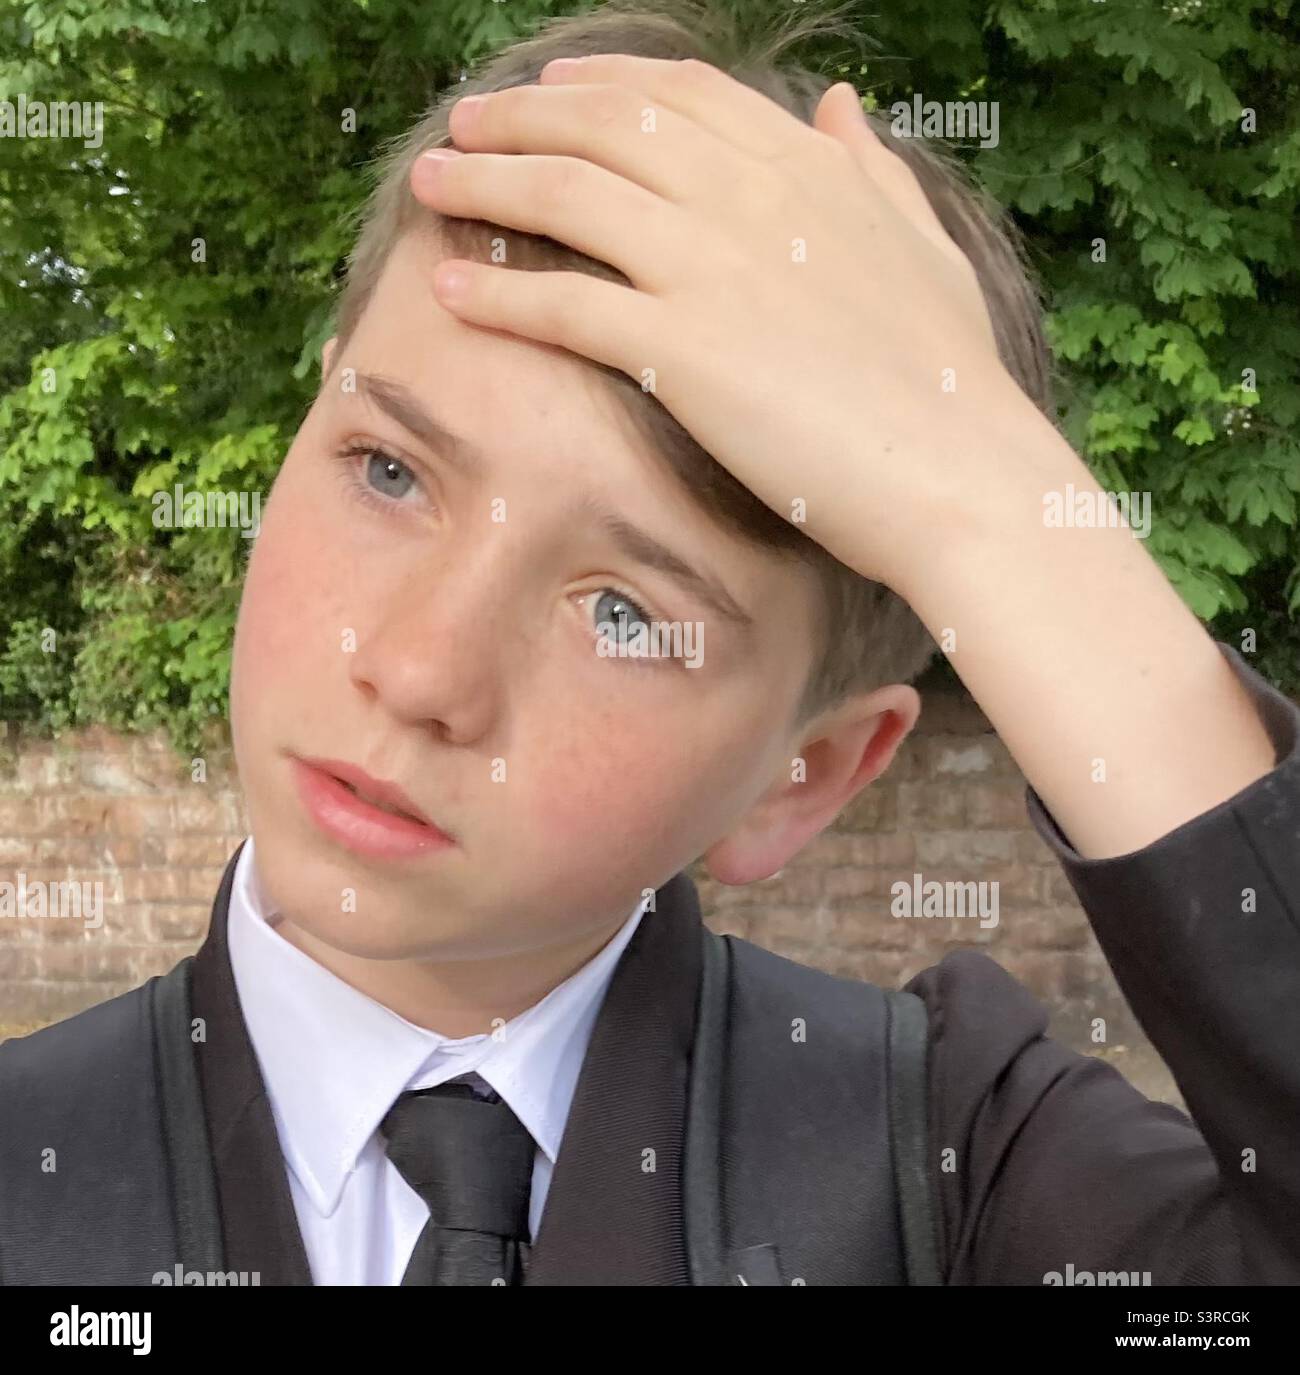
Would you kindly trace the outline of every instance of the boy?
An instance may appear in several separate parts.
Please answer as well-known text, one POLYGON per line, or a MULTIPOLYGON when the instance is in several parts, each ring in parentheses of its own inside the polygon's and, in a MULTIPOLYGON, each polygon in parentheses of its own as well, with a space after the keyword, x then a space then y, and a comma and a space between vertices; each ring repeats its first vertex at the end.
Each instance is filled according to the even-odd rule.
POLYGON ((203 950, 165 978, 1 1049, 0 1218, 0 1280, 146 1284, 183 1274, 249 1273, 265 1284, 1045 1284, 1082 1273, 1167 1283, 1294 1282, 1300 1275, 1297 861, 1300 807, 1295 708, 1204 632, 1125 528, 1049 529, 1044 495, 1098 489, 1045 417, 1047 367, 1031 296, 1007 239, 953 176, 913 146, 885 147, 849 88, 776 73, 770 53, 727 53, 724 33, 640 9, 605 9, 518 44, 408 135, 372 198, 316 399, 285 460, 248 570, 235 645, 230 720, 253 834, 227 866, 203 950), (772 876, 886 768, 920 710, 911 679, 938 640, 1028 776, 1030 815, 1072 880, 1126 994, 1176 1076, 1195 1119, 1143 1099, 1112 1068, 1050 1042, 1038 1004, 984 955, 958 951, 893 996, 706 933, 685 868, 699 856, 722 883, 772 876), (698 660, 628 652, 641 628, 702 626, 698 660))

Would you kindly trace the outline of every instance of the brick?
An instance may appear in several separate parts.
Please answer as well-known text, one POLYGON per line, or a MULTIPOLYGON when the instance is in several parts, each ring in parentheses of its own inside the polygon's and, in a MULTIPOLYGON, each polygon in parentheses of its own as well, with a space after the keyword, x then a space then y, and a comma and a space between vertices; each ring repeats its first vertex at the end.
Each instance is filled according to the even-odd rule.
POLYGON ((119 868, 132 866, 138 858, 138 842, 128 838, 110 839, 102 835, 67 835, 55 837, 42 837, 35 842, 33 857, 36 862, 64 864, 76 870, 102 870, 115 871, 119 868))
POLYGON ((913 736, 909 736, 901 744, 887 770, 881 777, 891 783, 914 780, 922 777, 921 757, 922 751, 920 741, 913 736))
POLYGON ((36 836, 48 833, 51 825, 50 804, 54 799, 33 796, 5 795, 0 797, 0 835, 14 837, 36 836))
POLYGON ((132 741, 131 737, 100 726, 88 726, 68 734, 63 738, 76 754, 126 755, 130 753, 132 741))
POLYGON ((1007 829, 1021 827, 1028 821, 1023 786, 1013 781, 1008 780, 994 783, 968 783, 964 790, 967 824, 976 829, 1007 829))
POLYGON ((32 863, 38 846, 44 842, 32 837, 6 836, 0 835, 0 870, 10 866, 20 868, 27 864, 32 863))
POLYGON ((960 828, 965 820, 965 787, 951 783, 925 782, 904 782, 898 786, 898 815, 900 825, 907 828, 924 827, 960 828))
POLYGON ((24 752, 18 756, 14 777, 17 785, 21 790, 42 793, 54 792, 65 786, 71 776, 75 776, 75 764, 61 759, 53 753, 36 754, 24 752))
POLYGON ((169 749, 160 751, 138 744, 131 755, 131 773, 141 787, 168 792, 172 792, 191 786, 191 761, 169 749))
POLYGON ((929 776, 937 778, 953 778, 982 777, 992 771, 993 758, 989 742, 993 737, 971 739, 967 737, 940 736, 926 741, 923 758, 927 764, 929 776))
MULTIPOLYGON (((38 949, 7 941, 0 942, 0 984, 5 982, 35 979, 39 976, 42 952, 38 949)), ((0 1011, 0 1019, 5 1014, 0 1011)))
POLYGON ((191 784, 188 791, 177 793, 175 800, 175 830, 184 833, 201 833, 220 835, 226 831, 228 815, 224 797, 203 792, 204 785, 191 784))
POLYGON ((818 904, 827 896, 826 877, 829 870, 818 868, 801 868, 788 866, 777 875, 749 886, 761 902, 774 903, 785 905, 818 904))
POLYGON ((141 867, 157 867, 166 863, 166 847, 172 837, 164 835, 142 835, 135 839, 138 850, 138 862, 141 867))
POLYGON ((766 896, 757 884, 737 885, 728 885, 712 882, 706 886, 700 885, 699 893, 702 910, 721 912, 753 906, 766 900, 766 896))
POLYGON ((945 867, 958 871, 950 876, 961 879, 984 877, 979 871, 988 865, 1005 865, 1011 862, 1015 854, 1014 834, 1003 831, 968 830, 957 831, 937 830, 917 833, 915 840, 917 864, 923 869, 945 867))
POLYGON ((124 897, 126 901, 141 901, 148 902, 172 899, 182 896, 182 881, 177 871, 172 869, 150 870, 126 870, 122 876, 124 897))
POLYGON ((85 961, 85 941, 81 940, 75 943, 49 945, 31 953, 33 969, 30 978, 54 982, 84 982, 85 961))
MULTIPOLYGON (((191 835, 162 837, 162 853, 157 863, 186 868, 217 869, 216 882, 235 848, 221 835, 191 835)), ((212 886, 215 892, 215 881, 212 886)))
POLYGON ((118 901, 109 902, 101 934, 105 934, 108 939, 130 944, 138 944, 149 940, 149 915, 153 905, 137 902, 118 901))
POLYGON ((914 851, 914 838, 909 831, 876 834, 824 832, 793 858, 787 867, 823 867, 839 865, 861 865, 871 867, 901 866, 912 862, 914 851))
POLYGON ((874 949, 901 949, 911 945, 914 938, 908 922, 892 916, 887 902, 877 902, 873 905, 846 901, 832 905, 829 942, 835 950, 846 951, 860 945, 874 949))
POLYGON ((211 916, 210 905, 176 903, 149 907, 148 912, 149 937, 150 943, 177 943, 181 942, 200 943, 206 934, 211 916))
POLYGON ((863 902, 879 902, 888 898, 893 880, 890 873, 882 869, 846 866, 824 870, 820 876, 820 894, 824 899, 833 904, 845 899, 863 902))
POLYGON ((1042 898, 1047 875, 1041 867, 1017 863, 998 866, 996 873, 981 881, 998 884, 999 902, 1021 902, 1038 903, 1042 898))
POLYGON ((1000 908, 1001 928, 1006 939, 1015 946, 1063 950, 1081 950, 1089 943, 1090 928, 1082 910, 1048 907, 1002 907, 1000 908))
POLYGON ((88 942, 85 953, 85 978, 92 982, 131 983, 135 981, 134 965, 135 959, 133 948, 111 942, 94 941, 88 942))
POLYGON ((878 779, 859 794, 834 822, 834 829, 839 832, 892 830, 897 828, 899 784, 890 779, 878 779))
POLYGON ((175 870, 179 885, 178 896, 183 899, 210 904, 214 898, 220 884, 222 873, 221 867, 213 866, 201 869, 179 869, 175 870))
POLYGON ((51 821, 60 838, 100 837, 108 833, 110 816, 110 800, 106 797, 85 794, 69 793, 50 798, 51 821))
POLYGON ((95 793, 132 794, 148 790, 134 771, 129 755, 105 755, 94 754, 83 757, 80 761, 76 776, 81 786, 95 793))
POLYGON ((105 823, 107 834, 115 836, 139 837, 145 835, 170 833, 175 827, 172 798, 145 796, 106 797, 105 803, 108 813, 105 823))
POLYGON ((779 943, 794 941, 805 944, 811 942, 818 933, 821 922, 814 909, 775 904, 765 907, 752 918, 753 940, 771 949, 779 943))
POLYGON ((173 747, 165 731, 160 728, 134 736, 130 740, 130 749, 133 754, 142 752, 159 753, 174 752, 173 747))

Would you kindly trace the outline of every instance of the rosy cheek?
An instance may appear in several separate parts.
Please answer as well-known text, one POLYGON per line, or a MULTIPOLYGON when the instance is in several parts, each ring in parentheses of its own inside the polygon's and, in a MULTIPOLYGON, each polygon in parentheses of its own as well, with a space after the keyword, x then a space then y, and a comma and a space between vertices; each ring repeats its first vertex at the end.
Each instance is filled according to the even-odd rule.
POLYGON ((323 589, 306 520, 286 519, 296 494, 277 492, 275 501, 269 507, 250 561, 241 595, 233 659, 232 695, 237 702, 257 699, 292 672, 311 636, 310 630, 318 614, 323 589))
POLYGON ((529 799, 539 856, 584 853, 592 866, 645 860, 647 851, 672 843, 688 807, 692 781, 679 756, 662 734, 630 721, 599 727, 591 724, 571 737, 568 750, 550 746, 529 772, 534 788, 529 799))

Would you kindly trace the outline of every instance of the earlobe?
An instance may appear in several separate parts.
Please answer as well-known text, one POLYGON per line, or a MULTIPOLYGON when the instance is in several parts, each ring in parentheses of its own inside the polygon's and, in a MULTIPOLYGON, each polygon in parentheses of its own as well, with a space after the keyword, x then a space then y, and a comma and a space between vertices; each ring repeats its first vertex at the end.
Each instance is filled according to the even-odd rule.
POLYGON ((787 775, 778 778, 734 827, 702 856, 709 874, 721 884, 741 885, 772 877, 835 819, 854 797, 888 767, 919 716, 921 702, 914 688, 893 683, 844 706, 806 737, 787 775))

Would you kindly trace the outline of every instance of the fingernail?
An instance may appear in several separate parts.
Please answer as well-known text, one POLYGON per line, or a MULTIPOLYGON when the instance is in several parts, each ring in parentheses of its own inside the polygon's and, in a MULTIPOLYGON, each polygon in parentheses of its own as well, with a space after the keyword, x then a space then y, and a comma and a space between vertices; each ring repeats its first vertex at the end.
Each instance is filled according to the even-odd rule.
POLYGON ((469 128, 476 119, 483 106, 484 97, 480 95, 473 95, 460 98, 456 103, 452 112, 456 117, 463 131, 469 128))
POLYGON ((448 147, 429 150, 421 154, 421 158, 437 161, 445 161, 461 155, 460 150, 448 147))
POLYGON ((468 276, 464 269, 458 266, 440 266, 436 274, 436 284, 439 294, 446 299, 452 299, 462 297, 468 284, 468 276))

